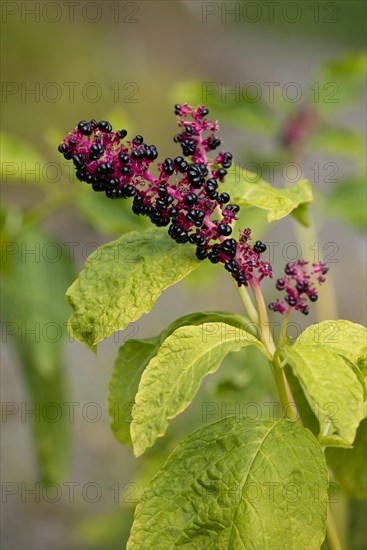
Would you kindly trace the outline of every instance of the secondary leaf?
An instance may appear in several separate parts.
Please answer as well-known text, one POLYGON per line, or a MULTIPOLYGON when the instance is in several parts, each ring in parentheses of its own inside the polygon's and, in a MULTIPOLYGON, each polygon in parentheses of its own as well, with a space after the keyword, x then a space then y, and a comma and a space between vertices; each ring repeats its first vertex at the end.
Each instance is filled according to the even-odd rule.
POLYGON ((285 346, 285 354, 290 363, 294 374, 298 379, 309 404, 319 420, 320 430, 319 441, 326 445, 347 447, 352 445, 359 424, 365 415, 363 376, 363 355, 365 347, 365 330, 362 326, 354 324, 348 321, 326 321, 319 324, 310 326, 295 342, 292 346, 285 346))
POLYGON ((348 360, 357 377, 365 390, 367 390, 366 381, 367 372, 366 367, 367 339, 367 331, 365 327, 359 324, 351 322, 347 320, 340 320, 336 321, 326 321, 307 327, 305 331, 299 336, 298 341, 304 344, 311 344, 317 346, 327 347, 327 348, 348 360))
POLYGON ((366 455, 367 443, 367 421, 365 418, 361 423, 358 429, 356 438, 353 445, 353 449, 344 449, 330 448, 326 449, 326 459, 331 468, 336 479, 347 493, 354 497, 362 499, 367 499, 367 459, 366 455))
POLYGON ((347 54, 342 58, 335 59, 328 62, 323 66, 314 85, 309 87, 312 93, 313 102, 323 114, 334 116, 335 111, 339 112, 344 108, 349 106, 355 102, 357 98, 361 96, 366 74, 366 52, 347 54))
POLYGON ((236 127, 245 128, 257 132, 269 134, 273 134, 276 130, 276 121, 271 110, 271 107, 259 98, 259 89, 254 85, 245 86, 241 88, 235 86, 231 89, 235 92, 231 94, 224 89, 223 85, 211 82, 187 81, 183 81, 176 85, 171 92, 172 103, 182 103, 186 102, 192 105, 204 104, 207 108, 218 116, 223 123, 226 122, 232 124, 236 127))
POLYGON ((89 256, 80 275, 67 291, 67 300, 75 311, 69 322, 69 330, 76 339, 94 351, 97 343, 108 337, 116 330, 123 330, 128 324, 137 320, 144 313, 148 313, 163 290, 179 281, 199 265, 199 261, 195 258, 190 245, 177 245, 164 232, 150 229, 143 232, 132 232, 99 248, 89 256))
POLYGON ((198 325, 205 322, 223 322, 239 328, 250 328, 248 320, 239 314, 213 311, 188 314, 176 320, 157 337, 143 340, 131 340, 125 343, 119 350, 109 385, 108 402, 111 424, 111 428, 117 440, 126 445, 131 446, 130 426, 132 409, 142 374, 151 359, 156 355, 162 342, 173 332, 180 327, 188 325, 198 325))
POLYGON ((65 289, 73 277, 73 271, 68 259, 67 253, 55 239, 38 230, 24 230, 14 240, 3 245, 3 260, 5 264, 3 274, 2 306, 4 337, 14 344, 28 392, 26 409, 36 411, 27 418, 27 422, 32 426, 40 475, 43 481, 54 481, 60 479, 67 465, 69 450, 69 434, 70 424, 63 408, 67 400, 63 370, 61 362, 62 345, 65 340, 68 309, 64 299, 65 289), (61 255, 55 262, 55 252, 61 255))
POLYGON ((185 547, 194 549, 209 548, 214 550, 260 548, 271 550, 298 548, 318 550, 324 539, 327 502, 327 471, 323 454, 319 445, 311 433, 297 424, 284 420, 272 421, 261 419, 230 417, 200 429, 189 436, 178 446, 144 493, 135 513, 135 518, 127 549, 178 548, 185 547), (318 498, 314 496, 319 489, 318 498))
POLYGON ((255 345, 262 349, 262 345, 256 337, 242 329, 223 323, 203 323, 202 325, 181 327, 174 331, 163 343, 144 371, 141 379, 132 414, 131 435, 136 456, 141 455, 148 447, 152 446, 156 439, 164 435, 170 420, 186 409, 199 389, 202 379, 210 373, 214 373, 219 367, 224 357, 231 351, 237 351, 249 345, 255 345))
POLYGON ((116 439, 122 443, 129 446, 131 445, 130 427, 131 419, 131 412, 135 401, 135 397, 142 374, 150 360, 155 354, 159 345, 159 338, 153 338, 144 340, 128 340, 119 350, 118 355, 115 361, 112 376, 109 384, 108 401, 108 407, 112 430, 116 439))
MULTIPOLYGON (((313 134, 308 138, 307 147, 308 147, 314 150, 319 154, 323 153, 332 154, 343 157, 357 160, 363 157, 364 149, 363 139, 361 135, 347 128, 342 127, 338 127, 334 125, 330 126, 325 125, 321 127, 313 134)), ((329 167, 330 172, 333 168, 331 163, 329 167)), ((337 167, 336 163, 333 164, 337 167)))
MULTIPOLYGON (((242 206, 254 206, 268 211, 268 221, 272 222, 286 216, 296 209, 303 205, 310 203, 313 199, 311 186, 307 180, 302 180, 295 184, 289 187, 281 189, 273 187, 260 178, 255 174, 235 166, 226 177, 226 189, 230 193, 233 202, 242 206)), ((305 222, 305 212, 303 211, 301 216, 296 216, 302 224, 305 222)))
POLYGON ((147 220, 143 217, 138 217, 131 212, 131 204, 125 201, 105 201, 97 194, 90 192, 90 189, 85 188, 85 193, 83 192, 77 197, 76 206, 83 217, 88 223, 98 231, 109 235, 125 233, 134 230, 147 226, 147 220))
POLYGON ((291 392, 293 398, 296 405, 297 411, 301 419, 303 426, 307 428, 317 437, 320 429, 318 420, 314 413, 318 411, 313 411, 310 406, 306 398, 302 388, 297 377, 293 373, 292 368, 287 364, 284 369, 285 373, 291 392))
POLYGON ((291 212, 291 214, 297 221, 303 225, 303 226, 308 227, 310 226, 310 220, 308 208, 308 203, 302 203, 291 212))
POLYGON ((10 182, 27 183, 42 183, 41 176, 45 163, 44 159, 33 146, 31 142, 26 141, 14 135, 2 132, 0 136, 1 150, 1 181, 4 183, 10 182), (33 174, 27 177, 27 171, 34 170, 38 176, 33 174))
POLYGON ((2 265, 3 281, 2 306, 6 324, 5 328, 6 334, 17 342, 17 347, 27 350, 24 353, 38 371, 46 376, 50 374, 59 360, 61 346, 66 334, 66 322, 68 314, 68 308, 64 299, 64 292, 74 275, 74 271, 66 249, 53 237, 35 229, 23 229, 16 237, 3 243, 2 265))
POLYGON ((323 212, 332 217, 337 216, 346 223, 352 227, 364 231, 367 223, 367 208, 365 175, 361 174, 344 180, 339 183, 334 185, 329 195, 325 198, 321 197, 317 202, 320 206, 324 200, 323 212))

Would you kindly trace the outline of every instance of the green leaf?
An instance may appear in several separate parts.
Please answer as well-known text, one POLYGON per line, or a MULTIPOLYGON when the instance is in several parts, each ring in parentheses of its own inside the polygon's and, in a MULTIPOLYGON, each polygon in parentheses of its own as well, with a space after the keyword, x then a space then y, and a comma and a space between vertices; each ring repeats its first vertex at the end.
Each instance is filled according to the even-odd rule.
POLYGON ((259 90, 251 84, 247 87, 233 87, 234 93, 231 94, 224 89, 224 85, 217 83, 202 81, 183 81, 176 85, 173 89, 170 95, 173 103, 182 103, 186 102, 192 105, 197 105, 204 104, 216 118, 219 118, 221 123, 230 123, 236 127, 249 129, 256 132, 269 134, 273 134, 277 131, 276 121, 271 110, 267 104, 258 97, 259 90))
POLYGON ((254 206, 268 211, 268 221, 271 222, 277 220, 286 216, 301 205, 306 205, 311 202, 313 198, 311 186, 307 180, 302 180, 292 186, 282 189, 274 188, 255 174, 236 166, 228 172, 226 179, 226 188, 232 197, 232 201, 242 206, 254 206))
POLYGON ((320 128, 309 137, 307 141, 307 147, 315 151, 319 154, 324 153, 335 155, 349 159, 357 160, 363 156, 364 148, 362 137, 357 133, 347 128, 340 128, 336 126, 325 126, 320 128))
POLYGON ((30 349, 25 347, 21 348, 17 342, 16 351, 19 357, 19 362, 27 389, 27 399, 23 404, 27 410, 36 412, 27 416, 27 423, 32 430, 34 439, 33 444, 35 451, 39 478, 44 482, 54 482, 63 478, 68 467, 70 455, 71 440, 69 413, 65 405, 69 400, 68 390, 65 378, 65 369, 61 357, 57 358, 52 366, 52 371, 47 375, 39 371, 32 355, 27 353, 30 349))
MULTIPOLYGON (((98 548, 108 548, 108 550, 121 550, 121 548, 125 548, 129 534, 130 527, 132 523, 134 510, 132 505, 128 506, 126 504, 135 503, 135 489, 138 485, 134 482, 129 482, 124 485, 121 483, 121 491, 124 495, 123 504, 117 507, 114 499, 115 506, 106 511, 88 515, 76 520, 76 525, 73 525, 72 533, 81 547, 95 550, 98 548)), ((111 485, 111 490, 115 491, 116 486, 111 485)))
POLYGON ((144 340, 131 340, 127 342, 119 349, 109 386, 108 399, 108 406, 111 423, 111 428, 117 440, 128 446, 132 445, 130 433, 131 413, 142 374, 149 362, 157 353, 164 340, 178 328, 188 325, 198 325, 205 322, 223 322, 242 329, 248 324, 248 320, 239 314, 213 311, 188 314, 176 320, 157 337, 144 340))
POLYGON ((44 166, 45 161, 39 152, 33 146, 30 142, 23 140, 17 136, 2 132, 0 136, 1 150, 1 181, 4 183, 10 182, 25 183, 35 183, 35 175, 26 176, 27 170, 35 170, 37 175, 37 166, 39 175, 37 183, 42 183, 40 175, 44 166))
POLYGON ((362 175, 349 178, 333 186, 331 193, 324 199, 325 204, 323 210, 324 215, 327 214, 331 217, 337 216, 353 228, 364 231, 367 223, 367 205, 365 183, 365 175, 362 175))
POLYGON ((68 463, 70 427, 67 414, 63 408, 67 398, 61 357, 62 346, 65 341, 68 309, 64 299, 64 292, 74 275, 67 253, 55 239, 38 230, 23 229, 12 242, 4 243, 3 256, 5 267, 2 278, 3 283, 2 301, 3 325, 5 336, 14 346, 28 391, 27 410, 36 410, 35 414, 27 416, 27 422, 32 426, 39 469, 42 480, 47 482, 61 479, 68 463), (59 252, 61 256, 55 261, 55 253, 59 252))
POLYGON ((108 407, 112 430, 116 439, 125 445, 131 446, 130 426, 131 422, 131 413, 142 374, 151 359, 157 351, 159 346, 159 338, 152 338, 145 340, 128 340, 119 350, 118 355, 115 361, 112 376, 109 384, 108 399, 108 407))
POLYGON ((308 327, 299 337, 292 346, 285 346, 285 354, 290 363, 294 374, 298 379, 309 405, 318 418, 320 426, 319 440, 325 445, 347 447, 352 445, 359 423, 365 416, 365 388, 363 382, 363 362, 366 330, 360 325, 343 321, 327 321, 308 327))
POLYGON ((290 387, 292 396, 296 405, 297 411, 302 421, 303 426, 307 428, 317 437, 319 433, 320 429, 318 420, 314 412, 311 408, 306 398, 301 385, 298 380, 298 379, 293 373, 292 369, 288 364, 284 368, 286 378, 290 387))
POLYGON ((230 417, 202 428, 192 434, 179 444, 144 493, 136 509, 134 522, 127 549, 178 548, 185 547, 194 549, 209 548, 215 550, 237 550, 255 548, 272 550, 300 548, 318 550, 324 539, 327 504, 327 491, 328 479, 325 461, 321 448, 312 434, 297 424, 284 420, 272 421, 261 419, 230 417))
POLYGON ((207 375, 216 371, 219 367, 224 357, 230 352, 237 351, 249 345, 256 345, 266 353, 262 345, 256 337, 239 327, 234 327, 224 323, 206 323, 196 326, 186 326, 179 328, 166 338, 155 356, 150 361, 141 378, 132 413, 131 435, 136 456, 140 455, 160 437, 165 434, 169 421, 186 409, 199 389, 202 379, 207 375))
POLYGON ((204 323, 224 323, 229 325, 246 331, 255 336, 255 332, 254 325, 247 318, 240 314, 231 312, 219 311, 209 311, 207 312, 197 312, 188 314, 172 322, 161 334, 159 338, 161 343, 178 328, 189 325, 200 325, 204 323))
MULTIPOLYGON (((317 151, 318 154, 326 153, 336 155, 344 158, 357 160, 363 156, 364 148, 362 137, 357 133, 347 128, 334 126, 322 126, 308 138, 307 147, 317 151)), ((332 164, 328 170, 332 170, 332 164)))
POLYGON ((111 201, 101 200, 101 197, 94 193, 90 193, 90 189, 85 188, 85 192, 81 193, 81 196, 77 196, 76 206, 83 217, 93 228, 102 233, 111 235, 124 233, 147 226, 147 222, 146 218, 134 215, 131 210, 131 204, 125 201, 111 201))
POLYGON ((144 232, 132 232, 95 250, 88 258, 80 275, 67 291, 67 300, 75 311, 69 322, 69 330, 76 339, 95 352, 96 344, 109 336, 116 330, 123 330, 128 324, 137 320, 144 313, 149 312, 163 290, 176 283, 198 266, 200 262, 195 258, 190 245, 178 245, 163 232, 155 229, 150 229, 144 232))
POLYGON ((65 290, 74 277, 74 271, 67 250, 53 237, 36 229, 22 229, 11 241, 3 242, 2 269, 4 286, 2 305, 7 324, 6 331, 16 341, 19 348, 25 349, 24 355, 28 357, 38 371, 46 376, 50 374, 58 363, 61 347, 66 334, 66 322, 69 311, 64 299, 65 290))
POLYGON ((300 223, 305 227, 309 227, 310 225, 310 220, 308 208, 308 203, 302 203, 291 212, 291 215, 300 223))
MULTIPOLYGON (((334 476, 344 491, 355 498, 366 499, 367 485, 367 457, 366 453, 367 439, 367 422, 365 418, 359 425, 352 449, 348 449, 328 447, 325 451, 325 454, 328 466, 332 469, 334 476)), ((312 431, 316 437, 319 432, 319 423, 308 403, 298 379, 294 376, 290 367, 286 366, 285 368, 287 379, 303 425, 312 431)))
POLYGON ((323 66, 317 79, 317 83, 309 88, 312 92, 312 101, 325 116, 334 115, 335 110, 339 112, 344 108, 353 104, 358 98, 362 98, 363 85, 365 80, 366 72, 366 52, 347 54, 342 58, 332 60, 328 62, 323 66))
POLYGON ((351 361, 355 363, 364 358, 367 346, 366 339, 367 331, 365 327, 359 324, 346 320, 340 320, 336 321, 324 321, 317 324, 311 325, 296 339, 303 344, 313 344, 317 346, 326 346, 330 347, 337 353, 347 358, 351 361))
POLYGON ((358 429, 355 441, 354 440, 353 449, 344 449, 330 448, 326 449, 326 459, 333 472, 335 478, 346 492, 353 497, 361 499, 367 499, 367 463, 366 459, 367 437, 367 421, 365 418, 361 423, 358 429))

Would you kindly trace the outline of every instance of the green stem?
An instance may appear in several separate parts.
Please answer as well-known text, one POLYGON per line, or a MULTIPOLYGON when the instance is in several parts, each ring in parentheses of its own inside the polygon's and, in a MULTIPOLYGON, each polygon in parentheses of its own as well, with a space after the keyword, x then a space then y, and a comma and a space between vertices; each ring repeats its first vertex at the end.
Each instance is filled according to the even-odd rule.
POLYGON ((278 342, 278 348, 279 348, 283 347, 286 342, 286 331, 288 323, 291 310, 289 307, 284 316, 283 322, 282 324, 278 342))
POLYGON ((247 290, 247 288, 243 286, 239 287, 237 287, 237 283, 233 280, 236 286, 240 296, 241 300, 250 319, 254 324, 258 325, 258 314, 256 309, 247 290))
POLYGON ((273 359, 272 363, 275 380, 280 400, 284 413, 288 419, 294 421, 299 419, 298 413, 292 405, 290 401, 290 397, 288 394, 291 392, 287 386, 286 380, 284 374, 284 369, 280 366, 279 358, 276 354, 273 359))
POLYGON ((269 323, 266 306, 262 292, 259 284, 255 279, 250 282, 252 288, 256 303, 258 312, 258 323, 260 335, 260 339, 272 357, 276 350, 269 323))
POLYGON ((337 534, 336 527, 331 511, 329 506, 326 527, 326 536, 325 540, 328 548, 328 550, 343 550, 337 534))
MULTIPOLYGON (((298 418, 297 411, 295 411, 290 402, 291 395, 284 376, 284 372, 281 366, 270 328, 265 301, 259 284, 256 280, 250 282, 255 299, 258 312, 258 326, 260 334, 260 339, 264 345, 269 354, 268 360, 273 372, 280 400, 285 416, 291 420, 295 420, 298 418)), ((246 292, 246 305, 248 295, 246 292)), ((286 316, 286 324, 288 318, 286 316)))

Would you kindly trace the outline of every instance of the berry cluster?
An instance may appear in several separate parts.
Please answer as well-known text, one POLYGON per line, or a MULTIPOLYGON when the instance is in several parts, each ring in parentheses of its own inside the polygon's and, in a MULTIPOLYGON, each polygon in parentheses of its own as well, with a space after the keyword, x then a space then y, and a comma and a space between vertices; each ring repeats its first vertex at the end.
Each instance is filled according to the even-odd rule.
POLYGON ((317 302, 318 295, 315 289, 315 282, 322 283, 326 280, 324 276, 327 273, 329 268, 321 261, 317 263, 313 263, 311 269, 307 269, 308 262, 301 260, 297 261, 299 262, 289 263, 285 266, 285 276, 276 280, 276 289, 280 291, 285 291, 285 295, 284 299, 288 306, 284 305, 283 301, 278 300, 269 304, 269 309, 283 314, 288 309, 293 308, 306 315, 309 313, 309 307, 307 304, 307 298, 312 302, 317 302))
POLYGON ((158 156, 155 146, 143 143, 143 137, 138 135, 126 145, 121 142, 127 135, 127 130, 121 130, 113 133, 111 124, 105 120, 97 123, 94 119, 89 122, 82 120, 74 130, 64 139, 63 143, 59 145, 58 149, 66 159, 72 159, 76 170, 76 175, 79 180, 91 185, 94 191, 103 192, 110 198, 127 198, 136 195, 136 185, 135 180, 142 177, 149 166, 158 156))
POLYGON ((266 276, 272 276, 271 266, 259 258, 267 247, 258 240, 253 247, 247 242, 251 239, 250 230, 241 231, 239 242, 230 237, 233 223, 237 218, 239 206, 231 203, 229 194, 218 190, 232 164, 232 155, 228 152, 219 152, 212 161, 207 158, 207 153, 214 150, 222 144, 217 135, 218 123, 207 120, 208 110, 202 106, 195 108, 185 105, 174 105, 180 131, 173 139, 182 147, 182 155, 173 159, 167 158, 161 163, 157 163, 158 177, 154 177, 149 170, 150 165, 159 156, 154 145, 147 145, 141 135, 122 143, 127 134, 126 129, 114 133, 108 121, 82 120, 74 130, 67 135, 59 149, 66 159, 71 159, 75 165, 77 179, 91 185, 94 191, 103 192, 111 199, 133 197, 132 209, 135 214, 147 216, 157 226, 169 226, 168 233, 178 243, 190 242, 196 246, 196 256, 201 260, 207 258, 213 263, 222 263, 239 285, 247 285, 253 277, 261 280, 266 276))

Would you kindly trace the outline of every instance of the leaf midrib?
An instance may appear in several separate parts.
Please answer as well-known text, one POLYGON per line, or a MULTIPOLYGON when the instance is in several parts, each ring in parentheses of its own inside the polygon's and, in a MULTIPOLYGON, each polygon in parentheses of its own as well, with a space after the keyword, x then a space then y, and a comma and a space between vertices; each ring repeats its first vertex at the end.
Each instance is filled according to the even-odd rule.
POLYGON ((234 527, 236 527, 236 519, 241 503, 243 499, 243 492, 250 473, 253 465, 258 456, 258 454, 265 441, 273 430, 274 430, 276 426, 280 424, 284 420, 279 419, 271 426, 260 442, 258 447, 252 459, 248 469, 247 474, 241 486, 241 498, 238 504, 235 509, 231 531, 229 535, 228 542, 228 547, 227 545, 228 550, 234 550, 230 548, 230 543, 234 527))

